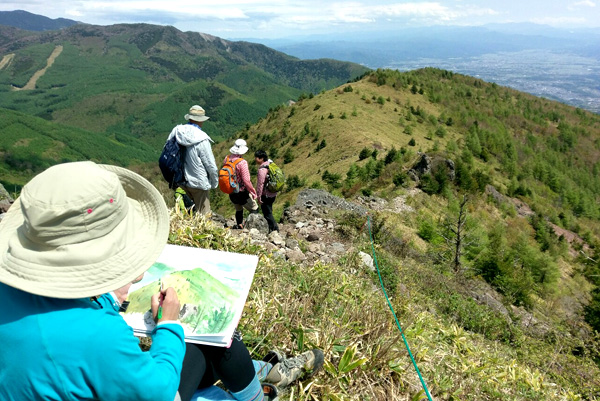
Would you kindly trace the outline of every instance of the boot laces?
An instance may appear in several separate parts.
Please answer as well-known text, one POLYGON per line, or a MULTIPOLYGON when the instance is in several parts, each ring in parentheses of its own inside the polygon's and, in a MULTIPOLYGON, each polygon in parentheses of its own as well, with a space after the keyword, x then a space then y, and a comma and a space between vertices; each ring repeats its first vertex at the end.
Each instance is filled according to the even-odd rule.
POLYGON ((301 355, 294 358, 286 359, 285 359, 279 363, 280 367, 280 369, 287 373, 294 369, 299 368, 301 369, 305 367, 305 365, 308 361, 308 360, 307 356, 301 355))

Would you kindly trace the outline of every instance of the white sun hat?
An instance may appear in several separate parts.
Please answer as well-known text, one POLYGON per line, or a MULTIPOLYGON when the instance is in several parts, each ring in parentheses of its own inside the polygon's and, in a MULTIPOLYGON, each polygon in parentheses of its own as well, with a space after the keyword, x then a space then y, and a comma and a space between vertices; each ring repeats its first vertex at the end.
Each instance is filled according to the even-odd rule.
POLYGON ((120 288, 145 272, 157 259, 166 243, 169 230, 169 214, 163 198, 153 185, 140 175, 121 167, 96 164, 92 162, 73 162, 54 166, 37 175, 23 187, 20 197, 16 200, 0 223, 0 282, 29 293, 56 298, 80 298, 98 295, 120 288))
POLYGON ((243 139, 237 139, 234 144, 235 145, 230 148, 230 153, 232 154, 241 155, 245 154, 248 150, 247 144, 245 140, 243 139))
POLYGON ((205 115, 205 111, 201 106, 197 105, 194 105, 189 109, 189 113, 184 116, 185 120, 191 120, 199 122, 207 121, 210 118, 205 115))

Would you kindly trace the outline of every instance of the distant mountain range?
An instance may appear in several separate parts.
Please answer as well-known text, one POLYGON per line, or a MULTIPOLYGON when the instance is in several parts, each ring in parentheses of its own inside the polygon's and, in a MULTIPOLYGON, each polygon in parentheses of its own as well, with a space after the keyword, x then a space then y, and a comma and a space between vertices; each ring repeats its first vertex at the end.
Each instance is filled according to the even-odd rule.
POLYGON ((327 57, 361 64, 371 68, 390 68, 405 71, 431 66, 478 77, 489 81, 600 113, 600 29, 563 30, 537 24, 496 24, 477 27, 434 26, 382 32, 326 36, 320 35, 271 40, 248 38, 244 40, 261 43, 288 54, 304 59, 327 57))
POLYGON ((10 26, 25 30, 36 31, 43 31, 63 29, 80 23, 81 22, 63 18, 52 19, 44 16, 35 14, 22 10, 16 10, 14 11, 0 11, 0 25, 10 26))
MULTIPOLYGON (((1 127, 8 132, 17 132, 25 125, 31 125, 26 116, 42 118, 54 124, 35 124, 53 133, 76 128, 85 132, 82 137, 98 134, 88 145, 100 150, 110 144, 119 145, 113 154, 96 155, 93 159, 125 165, 128 159, 133 163, 155 161, 167 136, 174 125, 185 122, 183 118, 191 105, 200 103, 211 118, 205 125, 206 131, 217 141, 231 137, 236 131, 259 120, 270 110, 302 95, 330 89, 355 78, 369 70, 357 64, 332 60, 300 60, 259 44, 244 42, 232 42, 206 34, 180 31, 172 27, 143 24, 100 26, 78 24, 61 30, 34 32, 0 25, 0 109, 0 113, 11 116, 12 126, 1 127), (151 150, 137 146, 138 152, 128 146, 142 140, 151 150), (102 146, 95 141, 107 141, 102 146)), ((20 184, 25 180, 16 173, 28 169, 30 174, 54 162, 79 159, 84 153, 67 151, 73 147, 71 143, 60 145, 58 136, 51 140, 27 140, 16 144, 6 136, 0 146, 0 174, 7 183, 20 184), (30 164, 22 143, 35 145, 32 149, 36 162, 30 164)))

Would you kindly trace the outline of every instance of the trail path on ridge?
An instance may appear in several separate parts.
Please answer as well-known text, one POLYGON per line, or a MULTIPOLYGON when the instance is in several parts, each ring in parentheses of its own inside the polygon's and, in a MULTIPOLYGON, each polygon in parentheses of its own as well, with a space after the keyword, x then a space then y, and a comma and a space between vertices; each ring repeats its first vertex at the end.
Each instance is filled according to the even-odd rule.
POLYGON ((55 47, 55 48, 51 54, 48 58, 46 67, 34 73, 33 75, 24 87, 20 88, 13 86, 13 91, 27 90, 31 90, 35 89, 38 79, 45 74, 46 70, 51 67, 55 60, 61 53, 63 50, 63 46, 59 45, 55 47))
POLYGON ((15 54, 13 53, 11 54, 5 55, 0 62, 0 70, 2 69, 6 66, 8 66, 14 57, 15 54))

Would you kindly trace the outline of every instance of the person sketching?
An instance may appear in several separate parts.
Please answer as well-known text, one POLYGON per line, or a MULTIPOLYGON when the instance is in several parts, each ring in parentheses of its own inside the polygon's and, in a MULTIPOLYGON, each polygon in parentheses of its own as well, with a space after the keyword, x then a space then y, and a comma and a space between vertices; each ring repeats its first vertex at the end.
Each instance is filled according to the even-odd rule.
POLYGON ((216 379, 221 379, 233 400, 263 400, 264 395, 257 372, 261 372, 261 380, 283 386, 298 378, 306 368, 317 369, 323 364, 323 354, 318 350, 310 351, 295 358, 273 360, 273 364, 252 360, 240 337, 235 339, 229 349, 184 343, 184 332, 178 320, 180 305, 176 291, 171 287, 156 291, 148 306, 157 322, 149 352, 142 352, 132 330, 119 313, 132 282, 139 280, 161 253, 169 232, 168 210, 160 193, 144 178, 124 168, 85 162, 74 162, 54 166, 39 174, 23 187, 21 194, 0 223, 0 300, 3 310, 0 314, 0 399, 4 401, 45 400, 162 401, 190 401, 197 389, 212 385, 216 379), (158 318, 159 304, 163 314, 158 318))

